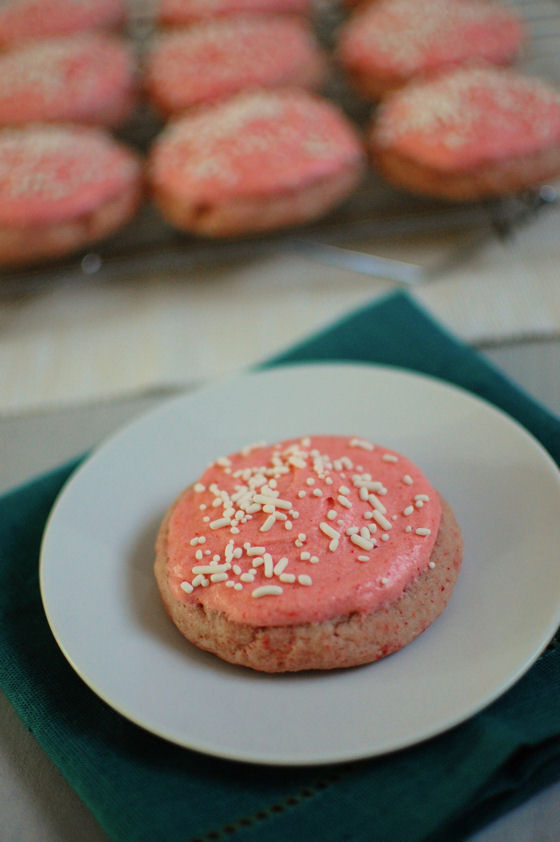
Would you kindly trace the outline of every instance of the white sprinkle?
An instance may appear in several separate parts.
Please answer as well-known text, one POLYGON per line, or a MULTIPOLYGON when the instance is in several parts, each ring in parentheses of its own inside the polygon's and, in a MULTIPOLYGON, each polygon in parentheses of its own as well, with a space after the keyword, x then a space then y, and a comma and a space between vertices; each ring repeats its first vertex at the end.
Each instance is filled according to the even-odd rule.
POLYGON ((260 528, 261 533, 262 532, 266 532, 270 530, 274 524, 276 520, 276 518, 274 514, 272 514, 268 516, 268 517, 260 528))
POLYGON ((374 509, 376 509, 383 514, 387 514, 387 510, 383 503, 379 499, 374 493, 368 495, 368 500, 374 509))
POLYGON ((204 485, 200 483, 196 483, 194 486, 194 491, 198 493, 205 491, 205 487, 204 485))
POLYGON ((352 508, 352 504, 350 500, 344 495, 341 494, 337 496, 337 498, 338 502, 342 505, 347 508, 352 508))
POLYGON ((195 587, 201 586, 205 587, 209 585, 209 581, 203 574, 199 574, 194 577, 192 582, 192 586, 195 587))
POLYGON ((435 562, 431 561, 428 564, 428 565, 430 569, 434 569, 436 566, 435 562))
POLYGON ((412 526, 408 525, 405 528, 405 532, 409 533, 412 532, 412 526))
POLYGON ((214 530, 227 526, 231 526, 231 519, 223 517, 210 522, 210 528, 214 530))
POLYGON ((427 494, 418 494, 416 495, 415 495, 414 499, 420 501, 429 502, 430 498, 427 494))
POLYGON ((320 522, 320 530, 326 535, 332 539, 337 539, 340 537, 340 533, 336 530, 329 524, 325 522, 320 522))
POLYGON ((424 528, 420 527, 415 530, 415 533, 420 536, 428 536, 431 534, 431 530, 428 528, 424 528))
POLYGON ((362 439, 356 438, 352 438, 348 446, 359 448, 370 451, 374 449, 374 445, 368 441, 362 439))
POLYGON ((303 542, 305 542, 307 537, 306 534, 307 533, 299 533, 298 535, 298 539, 303 542))
POLYGON ((235 584, 233 580, 227 580, 225 584, 226 584, 226 587, 230 588, 234 588, 235 584))
POLYGON ((266 585, 255 588, 252 592, 252 597, 257 598, 269 595, 279 595, 283 593, 282 587, 275 585, 266 585))
POLYGON ((310 560, 309 560, 311 564, 315 564, 319 562, 319 557, 318 557, 314 555, 312 556, 311 556, 310 560))
POLYGON ((389 536, 390 537, 387 533, 383 533, 381 536, 381 540, 385 541, 389 540, 389 536))
POLYGON ((339 545, 339 539, 337 538, 333 538, 329 544, 329 550, 334 553, 337 549, 339 545))
POLYGON ((217 573, 224 572, 230 569, 230 565, 226 563, 219 565, 221 564, 198 565, 193 566, 192 571, 195 574, 212 574, 217 573))
POLYGON ((366 555, 358 555, 357 558, 358 561, 363 562, 368 562, 370 559, 370 557, 366 555))
POLYGON ((283 573, 279 575, 280 582, 287 583, 291 584, 295 582, 297 577, 293 574, 289 573, 283 573))
POLYGON ((241 558, 243 553, 242 547, 238 547, 234 549, 233 553, 233 557, 237 559, 241 558))
POLYGON ((323 492, 318 488, 315 488, 312 492, 313 496, 317 497, 321 497, 323 496, 323 492))
POLYGON ((193 592, 193 586, 187 581, 183 581, 180 586, 183 591, 189 594, 193 592))
POLYGON ((284 528, 287 530, 291 530, 293 527, 293 525, 291 521, 287 520, 284 524, 284 528))
POLYGON ((202 550, 198 549, 195 554, 195 558, 196 560, 201 561, 203 558, 203 554, 202 550))
POLYGON ((393 527, 391 523, 379 510, 375 509, 373 511, 373 519, 384 529, 389 530, 393 527))
POLYGON ((306 492, 304 490, 300 490, 298 493, 297 497, 301 499, 304 498, 306 496, 306 492))
POLYGON ((352 526, 347 529, 345 534, 348 536, 352 536, 352 535, 360 532, 359 527, 356 526, 352 526))
POLYGON ((422 500, 416 500, 414 506, 419 509, 423 507, 424 503, 422 500))
POLYGON ((248 556, 262 555, 266 551, 266 547, 262 546, 251 547, 250 545, 245 545, 246 551, 248 556))
POLYGON ((287 557, 282 557, 277 562, 274 567, 274 575, 279 576, 283 573, 287 566, 289 561, 287 557))
POLYGON ((217 573, 210 575, 210 579, 212 583, 218 582, 225 581, 229 578, 228 577, 227 573, 223 572, 224 573, 217 573))
POLYGON ((339 494, 346 495, 350 494, 350 489, 343 485, 344 486, 340 486, 338 490, 339 494))
POLYGON ((388 584, 389 580, 387 577, 382 577, 380 581, 381 581, 381 584, 386 585, 388 584))
POLYGON ((359 490, 359 496, 362 501, 366 501, 368 498, 368 490, 365 486, 361 486, 359 490))
POLYGON ((199 544, 204 544, 206 541, 206 537, 204 536, 199 536, 199 544))
POLYGON ((264 574, 266 578, 272 578, 274 570, 273 558, 269 553, 265 553, 263 559, 264 557, 264 574))
POLYGON ((330 520, 332 520, 336 519, 337 515, 336 511, 331 509, 332 510, 329 510, 327 514, 327 518, 330 520))
POLYGON ((406 485, 411 485, 413 484, 413 480, 411 476, 407 474, 405 474, 402 479, 403 483, 408 484, 406 485))
POLYGON ((243 585, 239 582, 236 582, 234 585, 234 589, 237 591, 241 591, 243 589, 243 585))
POLYGON ((386 453, 382 455, 382 460, 389 463, 395 463, 398 461, 398 457, 393 454, 387 453, 386 453))
POLYGON ((306 479, 306 484, 309 486, 311 486, 315 484, 315 480, 311 477, 310 477, 306 479))
POLYGON ((199 542, 198 537, 195 537, 190 540, 190 544, 191 546, 195 546, 198 545, 199 542))
POLYGON ((408 516, 414 512, 414 508, 412 505, 408 505, 403 511, 403 515, 406 516, 408 516))
POLYGON ((252 583, 254 580, 254 575, 249 572, 245 572, 247 573, 242 573, 240 576, 240 580, 243 582, 248 583, 252 583))
POLYGON ((310 559, 311 555, 308 551, 302 551, 300 555, 300 559, 305 561, 310 559))
POLYGON ((310 576, 306 574, 301 574, 298 576, 298 580, 299 584, 306 586, 310 586, 312 584, 312 580, 310 576))
POLYGON ((367 539, 358 534, 352 534, 350 539, 352 543, 364 550, 372 550, 374 546, 373 541, 367 539))

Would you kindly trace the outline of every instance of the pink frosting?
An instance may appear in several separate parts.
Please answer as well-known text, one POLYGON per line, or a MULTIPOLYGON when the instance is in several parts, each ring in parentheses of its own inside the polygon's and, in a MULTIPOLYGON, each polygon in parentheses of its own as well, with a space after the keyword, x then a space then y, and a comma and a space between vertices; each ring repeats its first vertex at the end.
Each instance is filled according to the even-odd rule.
POLYGON ((161 0, 158 10, 158 18, 162 23, 171 24, 184 24, 199 19, 246 12, 259 13, 263 12, 292 13, 303 13, 311 10, 313 0, 161 0))
POLYGON ((55 125, 46 125, 0 130, 0 225, 23 227, 53 223, 73 218, 98 208, 100 204, 140 182, 140 166, 136 156, 101 130, 85 128, 72 128, 55 125))
POLYGON ((407 77, 420 74, 428 74, 445 67, 475 59, 501 64, 510 62, 519 51, 524 39, 524 29, 519 18, 510 10, 482 0, 430 0, 426 5, 414 0, 379 0, 371 5, 366 5, 355 12, 342 31, 339 47, 341 57, 355 72, 376 73, 407 77))
POLYGON ((77 122, 93 120, 97 114, 122 98, 124 94, 132 93, 134 83, 135 65, 133 54, 124 41, 108 34, 89 33, 50 39, 13 49, 0 56, 0 125, 14 125, 35 122, 73 121, 77 122))
POLYGON ((233 17, 202 21, 184 29, 178 28, 160 35, 152 49, 146 68, 145 79, 146 87, 163 107, 171 112, 177 112, 197 104, 209 102, 229 96, 248 87, 288 85, 313 66, 317 84, 323 75, 323 67, 317 43, 310 28, 305 21, 292 16, 260 15, 240 15, 233 17))
POLYGON ((217 201, 239 196, 254 197, 291 189, 298 189, 319 179, 340 172, 340 168, 360 161, 362 156, 361 144, 353 128, 335 105, 299 90, 265 90, 244 93, 194 114, 180 117, 165 129, 153 147, 150 163, 150 173, 155 187, 202 201, 217 201))
POLYGON ((0 6, 0 44, 45 38, 67 34, 88 29, 107 28, 113 29, 118 27, 125 21, 126 11, 123 0, 5 0, 0 6))
POLYGON ((539 152, 560 143, 560 92, 544 81, 507 70, 488 67, 461 68, 432 81, 413 84, 389 97, 381 110, 373 131, 374 142, 436 169, 458 171, 514 157, 539 152))
POLYGON ((440 498, 418 467, 393 450, 357 438, 338 436, 316 436, 282 442, 272 446, 258 445, 214 462, 178 502, 168 524, 168 576, 176 598, 225 613, 232 621, 252 625, 288 625, 323 621, 356 612, 370 612, 395 599, 429 564, 441 517, 440 498), (272 587, 271 594, 258 589, 272 587))

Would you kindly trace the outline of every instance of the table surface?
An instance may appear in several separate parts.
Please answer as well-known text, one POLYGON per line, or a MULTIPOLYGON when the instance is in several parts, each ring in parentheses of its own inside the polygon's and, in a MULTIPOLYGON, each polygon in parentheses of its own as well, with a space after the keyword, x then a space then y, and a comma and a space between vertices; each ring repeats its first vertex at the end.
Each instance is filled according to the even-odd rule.
MULTIPOLYGON (((20 721, 4 696, 0 696, 0 842, 26 842, 39 839, 44 842, 107 842, 107 837, 94 818, 20 721)), ((149 394, 52 411, 45 411, 0 418, 0 438, 3 454, 0 470, 0 492, 89 449, 127 421, 164 400, 168 390, 155 390, 149 394)), ((560 393, 558 375, 560 368, 560 341, 537 341, 491 347, 482 352, 550 409, 560 415, 560 393)), ((556 842, 560 825, 560 782, 473 836, 473 842, 556 842)))

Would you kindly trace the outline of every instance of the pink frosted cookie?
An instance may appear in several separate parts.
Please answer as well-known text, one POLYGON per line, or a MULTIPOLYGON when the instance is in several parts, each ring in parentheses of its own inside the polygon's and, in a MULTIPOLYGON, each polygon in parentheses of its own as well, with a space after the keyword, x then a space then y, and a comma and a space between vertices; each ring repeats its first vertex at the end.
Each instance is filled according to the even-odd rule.
POLYGON ((72 122, 116 126, 121 125, 131 112, 135 99, 136 76, 134 56, 126 43, 115 36, 99 33, 85 33, 25 44, 0 54, 0 126, 17 125, 33 122, 72 122))
POLYGON ((97 29, 116 30, 122 27, 126 19, 126 6, 124 0, 4 0, 0 6, 0 46, 5 46, 24 41, 41 39, 74 33, 80 31, 97 29))
POLYGON ((141 195, 141 169, 137 156, 99 129, 45 125, 20 128, 7 128, 0 130, 0 265, 24 264, 64 255, 114 232, 129 220, 138 206, 141 195))
POLYGON ((268 90, 243 93, 229 100, 182 117, 171 123, 156 140, 148 159, 148 175, 154 199, 164 216, 178 228, 209 236, 238 235, 302 223, 321 216, 349 195, 359 183, 364 171, 364 155, 360 139, 343 114, 331 103, 300 90, 268 90))
POLYGON ((162 25, 171 26, 184 26, 201 19, 248 12, 253 13, 300 14, 308 14, 312 11, 313 0, 161 0, 158 7, 157 16, 158 20, 162 25))
POLYGON ((423 4, 415 0, 378 0, 356 10, 341 29, 337 50, 339 60, 357 89, 364 95, 373 100, 419 76, 431 76, 468 62, 482 61, 497 65, 509 64, 517 57, 524 42, 524 27, 514 12, 486 0, 433 0, 423 4))
POLYGON ((545 82, 509 70, 483 67, 460 69, 431 81, 413 84, 389 96, 381 107, 370 134, 370 147, 374 159, 386 178, 396 186, 413 192, 451 200, 471 200, 516 192, 539 184, 560 174, 560 93, 545 82))
POLYGON ((264 87, 296 86, 313 89, 319 87, 325 78, 326 64, 322 53, 311 29, 305 21, 294 17, 257 15, 241 15, 200 22, 186 29, 170 31, 161 35, 156 41, 146 64, 145 87, 148 96, 158 109, 165 114, 177 113, 193 106, 222 99, 247 88, 264 87))
POLYGON ((313 436, 269 446, 257 445, 216 461, 173 504, 161 525, 156 546, 155 574, 165 608, 183 635, 193 643, 231 662, 270 672, 346 667, 375 661, 405 646, 427 628, 447 606, 462 563, 462 537, 452 512, 414 463, 394 451, 358 438, 342 436, 313 436))

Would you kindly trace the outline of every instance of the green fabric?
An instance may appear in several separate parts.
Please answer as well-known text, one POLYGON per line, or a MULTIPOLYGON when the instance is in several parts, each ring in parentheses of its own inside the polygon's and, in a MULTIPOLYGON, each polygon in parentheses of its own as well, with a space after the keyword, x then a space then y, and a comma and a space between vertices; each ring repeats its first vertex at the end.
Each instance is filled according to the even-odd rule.
MULTIPOLYGON (((0 498, 0 667, 2 686, 21 718, 95 815, 111 839, 135 842, 237 839, 241 842, 273 842, 318 836, 323 842, 386 842, 447 842, 460 839, 560 777, 560 650, 551 645, 526 675, 501 698, 469 721, 438 737, 407 750, 371 760, 319 768, 268 768, 223 761, 173 746, 131 724, 100 701, 74 673, 54 643, 43 614, 38 585, 38 557, 45 520, 59 490, 75 465, 62 467, 0 498)), ((494 402, 524 424, 560 461, 560 422, 520 391, 477 354, 452 338, 404 295, 398 293, 352 315, 266 365, 306 360, 360 360, 377 361, 427 372, 461 385, 494 402)))

